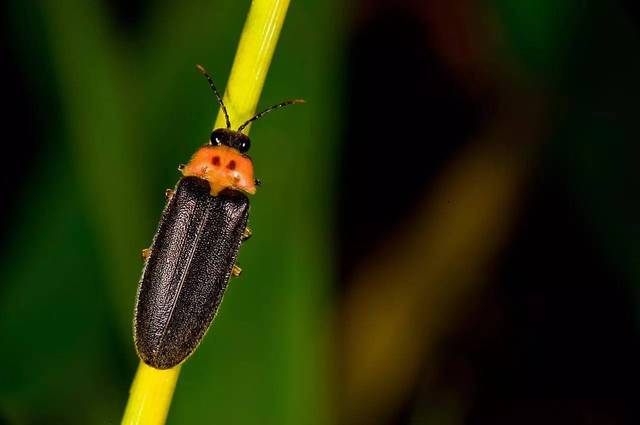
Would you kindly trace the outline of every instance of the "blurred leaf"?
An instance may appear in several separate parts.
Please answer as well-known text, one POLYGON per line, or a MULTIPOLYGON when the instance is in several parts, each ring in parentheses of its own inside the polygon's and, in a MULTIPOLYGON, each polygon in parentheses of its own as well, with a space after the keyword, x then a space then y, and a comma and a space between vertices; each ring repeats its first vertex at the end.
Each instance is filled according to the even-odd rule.
POLYGON ((4 272, 5 286, 2 291, 0 331, 4 340, 2 355, 3 364, 12 366, 2 369, 0 380, 2 407, 8 416, 30 422, 29 417, 38 418, 45 423, 55 423, 53 417, 79 423, 90 421, 99 412, 103 418, 116 418, 119 408, 108 401, 117 395, 118 375, 104 373, 118 364, 109 349, 111 344, 108 306, 104 302, 104 280, 92 230, 81 202, 75 182, 70 178, 64 158, 54 153, 47 164, 42 164, 43 175, 56 175, 57 179, 40 181, 33 195, 25 197, 23 204, 27 206, 22 217, 25 226, 17 228, 11 236, 8 252, 12 257, 4 256, 1 268, 4 272), (34 409, 33 406, 50 406, 46 409, 34 409), (102 389, 99 393, 91 390, 97 386, 102 389), (85 403, 75 404, 77 399, 84 399, 85 403))
POLYGON ((515 2, 508 0, 494 0, 495 11, 500 18, 502 29, 505 33, 501 38, 522 63, 529 79, 551 82, 570 76, 565 71, 567 53, 574 47, 576 30, 585 14, 585 2, 570 0, 563 1, 545 0, 522 0, 515 2))

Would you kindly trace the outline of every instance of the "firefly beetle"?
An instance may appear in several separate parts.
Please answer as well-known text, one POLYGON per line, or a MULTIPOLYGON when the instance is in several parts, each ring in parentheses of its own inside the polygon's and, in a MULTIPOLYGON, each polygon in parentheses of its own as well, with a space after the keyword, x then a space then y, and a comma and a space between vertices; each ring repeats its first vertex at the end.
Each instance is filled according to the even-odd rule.
POLYGON ((236 130, 232 130, 227 110, 211 78, 204 68, 198 64, 198 68, 206 78, 225 116, 226 128, 218 128, 211 133, 209 143, 197 150, 188 164, 179 166, 183 176, 178 182, 174 190, 167 190, 168 199, 150 248, 143 251, 145 262, 137 293, 133 329, 136 351, 143 362, 157 369, 167 369, 178 365, 194 352, 206 333, 219 307, 231 276, 239 276, 240 270, 235 264, 241 242, 249 237, 251 233, 247 226, 250 201, 244 193, 255 194, 258 181, 254 177, 253 162, 246 153, 250 147, 250 138, 241 132, 252 122, 274 110, 292 104, 305 103, 300 99, 291 100, 275 105, 255 115, 236 130))

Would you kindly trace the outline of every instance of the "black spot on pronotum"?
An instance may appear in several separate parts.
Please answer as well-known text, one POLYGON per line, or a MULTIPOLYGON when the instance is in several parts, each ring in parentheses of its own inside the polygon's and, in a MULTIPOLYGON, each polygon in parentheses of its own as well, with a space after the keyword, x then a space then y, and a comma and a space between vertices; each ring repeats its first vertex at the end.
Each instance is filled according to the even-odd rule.
POLYGON ((230 170, 235 170, 236 166, 236 162, 233 160, 232 160, 227 164, 226 168, 230 170))
POLYGON ((219 166, 220 164, 220 157, 218 156, 214 156, 211 161, 214 166, 219 166))

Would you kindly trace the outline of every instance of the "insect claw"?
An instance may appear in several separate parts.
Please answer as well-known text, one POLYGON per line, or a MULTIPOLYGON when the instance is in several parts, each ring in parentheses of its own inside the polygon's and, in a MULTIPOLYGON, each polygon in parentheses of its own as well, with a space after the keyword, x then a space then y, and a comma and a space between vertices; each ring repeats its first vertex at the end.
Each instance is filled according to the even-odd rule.
POLYGON ((144 248, 146 249, 142 249, 142 256, 143 260, 147 260, 151 253, 151 248, 144 248))
POLYGON ((233 268, 232 269, 232 276, 234 277, 238 277, 241 275, 242 271, 242 269, 238 266, 234 264, 233 268))
POLYGON ((165 197, 168 201, 171 200, 174 194, 174 189, 166 189, 165 192, 165 197))
POLYGON ((243 242, 251 238, 252 234, 252 230, 248 227, 247 226, 244 230, 242 237, 242 239, 241 239, 243 242))
POLYGON ((184 164, 179 164, 178 166, 178 170, 182 172, 185 169, 186 165, 184 164))

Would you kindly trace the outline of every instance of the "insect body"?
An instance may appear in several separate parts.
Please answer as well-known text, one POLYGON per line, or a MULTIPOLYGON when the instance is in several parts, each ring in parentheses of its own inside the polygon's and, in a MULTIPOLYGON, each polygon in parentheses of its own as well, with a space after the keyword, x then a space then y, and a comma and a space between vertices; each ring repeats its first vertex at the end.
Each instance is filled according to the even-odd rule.
POLYGON ((253 166, 251 159, 236 149, 226 144, 222 144, 222 140, 226 142, 233 136, 249 139, 245 134, 234 135, 231 130, 219 129, 212 133, 212 145, 201 147, 194 155, 189 164, 182 169, 184 176, 195 176, 207 180, 211 187, 211 195, 216 196, 223 190, 227 188, 232 188, 254 194, 256 190, 253 166))
POLYGON ((168 191, 169 200, 162 214, 152 245, 146 252, 146 262, 138 289, 134 319, 134 341, 139 357, 147 364, 159 369, 171 368, 182 362, 195 350, 207 331, 217 311, 231 276, 239 274, 239 269, 235 264, 240 244, 252 233, 247 228, 249 201, 244 193, 255 194, 256 186, 252 161, 246 154, 250 146, 250 138, 241 132, 248 124, 274 109, 304 101, 292 100, 271 107, 253 117, 236 130, 232 130, 227 111, 209 75, 199 66, 200 71, 205 75, 225 115, 227 128, 216 129, 211 134, 209 143, 196 151, 188 164, 179 167, 183 175, 173 191, 168 191))

